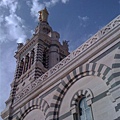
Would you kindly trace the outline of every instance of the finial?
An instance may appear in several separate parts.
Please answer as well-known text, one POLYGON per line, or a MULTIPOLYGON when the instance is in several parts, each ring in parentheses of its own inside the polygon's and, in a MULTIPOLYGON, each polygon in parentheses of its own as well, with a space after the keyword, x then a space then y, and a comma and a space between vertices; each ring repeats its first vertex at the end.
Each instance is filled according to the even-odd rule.
POLYGON ((39 14, 39 18, 40 22, 47 22, 48 16, 49 14, 46 8, 46 6, 44 9, 38 12, 39 14))
POLYGON ((64 40, 63 42, 63 46, 65 50, 69 51, 69 49, 68 46, 69 48, 68 42, 70 41, 64 40))
POLYGON ((23 43, 16 43, 18 44, 17 49, 19 50, 23 45, 23 43))

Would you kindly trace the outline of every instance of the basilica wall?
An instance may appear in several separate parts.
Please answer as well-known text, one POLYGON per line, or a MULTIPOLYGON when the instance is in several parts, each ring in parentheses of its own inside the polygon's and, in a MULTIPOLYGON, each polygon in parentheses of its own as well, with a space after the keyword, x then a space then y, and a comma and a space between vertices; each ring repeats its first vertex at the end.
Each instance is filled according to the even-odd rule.
MULTIPOLYGON (((111 117, 111 120, 114 119, 115 116, 112 116, 115 114, 115 110, 114 107, 115 107, 111 100, 113 99, 109 98, 112 96, 107 96, 108 90, 108 88, 104 81, 100 78, 95 76, 87 76, 85 77, 80 79, 73 84, 69 89, 65 95, 63 99, 61 104, 59 113, 60 119, 60 120, 64 119, 67 120, 71 119, 72 120, 73 118, 72 110, 73 108, 69 105, 71 105, 71 102, 73 97, 76 92, 78 92, 78 93, 83 90, 89 89, 91 92, 93 96, 92 101, 90 104, 88 101, 88 105, 90 105, 92 110, 92 115, 93 113, 94 120, 101 120, 105 119, 106 120, 110 120, 111 117), (71 112, 71 114, 70 115, 65 117, 66 114, 68 113, 71 112)), ((75 97, 77 97, 79 98, 81 94, 77 94, 79 95, 75 97)), ((77 108, 74 108, 74 110, 75 109, 77 108)), ((77 98, 76 99, 77 101, 77 98)))
MULTIPOLYGON (((116 61, 115 60, 115 56, 118 54, 119 50, 119 44, 112 43, 114 44, 106 47, 108 48, 106 48, 102 49, 98 55, 93 56, 85 63, 76 67, 67 73, 67 69, 62 77, 58 76, 61 77, 49 87, 43 91, 35 97, 29 101, 32 107, 33 106, 32 110, 31 110, 24 115, 24 120, 34 119, 37 120, 41 119, 42 120, 46 120, 44 119, 51 120, 50 116, 52 116, 52 120, 54 117, 54 119, 59 118, 59 120, 75 120, 74 115, 79 118, 80 115, 78 110, 79 104, 82 99, 81 96, 86 98, 87 104, 91 109, 91 114, 92 118, 90 119, 99 120, 114 120, 117 116, 115 108, 116 106, 116 102, 113 95, 110 92, 110 85, 112 84, 107 85, 107 70, 112 68, 116 61), (37 108, 36 105, 37 101, 38 101, 41 100, 41 104, 39 101, 39 105, 37 108), (56 115, 57 117, 54 116, 55 112, 57 113, 56 115), (33 118, 33 114, 35 115, 33 118)), ((108 74, 112 74, 113 70, 108 74)), ((117 100, 119 101, 119 97, 117 100)))
MULTIPOLYGON (((76 111, 76 108, 72 108, 71 106, 71 102, 74 96, 74 94, 78 92, 79 91, 83 91, 87 90, 87 89, 91 91, 92 97, 90 101, 88 99, 88 103, 87 104, 91 106, 92 111, 92 115, 94 119, 95 120, 104 120, 102 119, 108 120, 112 120, 117 117, 115 109, 116 104, 113 97, 110 92, 109 90, 111 86, 106 84, 107 80, 102 78, 106 68, 105 67, 112 69, 112 67, 115 62, 115 57, 118 52, 119 44, 112 43, 114 44, 106 47, 108 48, 106 48, 100 51, 101 52, 97 54, 99 55, 92 56, 90 60, 89 59, 90 63, 86 62, 83 66, 87 65, 88 64, 92 64, 92 62, 95 64, 98 64, 98 66, 96 65, 94 71, 91 70, 93 69, 88 69, 91 71, 87 71, 86 68, 83 67, 84 71, 85 72, 80 74, 84 74, 82 78, 80 77, 79 79, 80 73, 77 77, 79 78, 72 78, 72 81, 76 81, 68 88, 66 88, 67 89, 63 96, 61 100, 61 103, 58 109, 59 119, 62 120, 64 119, 67 120, 73 119, 73 113, 76 111), (73 80, 76 79, 78 80, 73 80), (72 112, 73 110, 74 112, 72 112)), ((55 87, 54 88, 54 90, 50 90, 49 94, 46 94, 43 99, 44 99, 48 102, 50 106, 51 104, 54 100, 55 94, 57 97, 58 92, 57 90, 62 82, 58 82, 57 86, 54 86, 54 84, 51 88, 55 87)), ((63 77, 60 81, 64 81, 65 78, 63 77)), ((79 98, 82 94, 82 93, 78 95, 79 98)), ((80 67, 79 65, 76 69, 77 72, 78 67, 80 67)), ((64 88, 62 88, 62 90, 66 89, 64 88)), ((67 73, 66 77, 68 75, 67 73)), ((75 70, 71 71, 72 72, 75 70)), ((70 72, 69 74, 71 74, 70 72)), ((110 74, 112 74, 111 72, 110 74)), ((76 99, 77 101, 77 98, 76 99)))
POLYGON ((19 44, 15 57, 17 60, 16 70, 15 73, 15 77, 11 85, 11 90, 9 98, 6 102, 6 107, 1 116, 5 120, 119 120, 120 118, 120 15, 112 21, 84 43, 75 50, 69 54, 67 41, 64 41, 62 46, 60 42, 58 42, 59 36, 57 37, 55 33, 56 38, 57 39, 50 38, 49 33, 52 33, 54 36, 55 31, 52 31, 52 29, 49 25, 47 20, 48 12, 46 8, 39 12, 41 17, 42 13, 45 18, 40 17, 40 23, 32 39, 28 41, 25 45, 19 44), (45 42, 45 38, 51 39, 45 42), (50 44, 56 40, 57 40, 54 44, 50 44), (50 48, 48 51, 48 46, 50 48))

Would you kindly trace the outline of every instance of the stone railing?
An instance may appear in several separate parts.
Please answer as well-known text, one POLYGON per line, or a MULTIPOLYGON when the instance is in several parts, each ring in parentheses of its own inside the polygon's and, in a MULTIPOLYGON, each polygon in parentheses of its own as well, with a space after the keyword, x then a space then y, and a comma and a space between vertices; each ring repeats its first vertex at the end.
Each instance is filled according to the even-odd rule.
POLYGON ((116 26, 120 25, 120 15, 117 17, 107 25, 99 31, 93 36, 89 39, 83 44, 75 50, 65 58, 53 67, 40 77, 36 80, 32 82, 32 83, 27 86, 15 96, 15 98, 14 102, 17 102, 18 101, 26 95, 31 91, 37 87, 40 87, 41 86, 43 81, 44 81, 51 76, 56 72, 58 71, 69 62, 74 59, 79 55, 85 51, 87 49, 97 42, 98 40, 110 31, 114 29, 116 26))

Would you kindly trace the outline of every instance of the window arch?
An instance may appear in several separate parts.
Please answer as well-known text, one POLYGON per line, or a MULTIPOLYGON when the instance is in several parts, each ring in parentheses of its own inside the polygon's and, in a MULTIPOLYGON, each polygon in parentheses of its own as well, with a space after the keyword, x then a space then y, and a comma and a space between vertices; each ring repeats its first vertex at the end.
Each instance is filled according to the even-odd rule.
POLYGON ((78 112, 79 110, 78 115, 78 119, 81 120, 93 120, 92 114, 91 107, 87 105, 86 99, 87 98, 83 96, 83 97, 78 103, 78 112))
POLYGON ((25 73, 28 69, 29 61, 29 54, 27 54, 25 58, 25 67, 24 65, 25 69, 24 71, 25 73))
POLYGON ((24 59, 22 59, 20 63, 20 76, 19 77, 22 75, 24 66, 24 59))
POLYGON ((34 57, 35 55, 34 48, 31 52, 31 66, 34 62, 34 57))
POLYGON ((45 68, 48 68, 48 58, 49 60, 48 49, 46 47, 43 52, 43 58, 42 62, 45 68))
POLYGON ((88 88, 83 90, 78 90, 73 96, 71 100, 70 106, 70 110, 73 116, 73 120, 94 120, 93 117, 91 105, 92 105, 92 98, 94 97, 92 91, 88 88))

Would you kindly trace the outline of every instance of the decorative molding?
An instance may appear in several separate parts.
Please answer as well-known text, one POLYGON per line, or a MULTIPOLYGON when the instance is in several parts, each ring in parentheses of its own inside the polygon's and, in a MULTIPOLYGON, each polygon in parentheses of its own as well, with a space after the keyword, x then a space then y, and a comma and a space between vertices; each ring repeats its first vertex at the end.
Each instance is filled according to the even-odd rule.
MULTIPOLYGON (((16 95, 14 101, 14 103, 19 101, 20 99, 24 97, 34 89, 39 86, 40 87, 43 82, 44 81, 50 77, 56 72, 58 71, 66 65, 71 61, 81 54, 90 47, 98 41, 106 34, 112 30, 117 26, 120 25, 120 16, 117 17, 102 29, 99 31, 92 37, 82 45, 79 47, 65 58, 60 62, 53 67, 44 74, 34 81, 30 82, 32 83, 30 84, 16 95)), ((109 72, 110 68, 107 67, 106 68, 109 72)), ((104 75, 104 74, 108 74, 107 73, 103 73, 103 74, 104 77, 106 77, 106 75, 104 75)), ((105 65, 102 65, 101 63, 101 67, 103 67, 104 66, 105 68, 105 65)), ((112 78, 113 80, 114 76, 113 78, 111 74, 111 78, 108 79, 111 79, 112 78)), ((109 81, 108 80, 107 85, 109 85, 109 81)), ((100 73, 99 71, 98 75, 100 73)), ((94 66, 96 63, 93 65, 94 66)), ((101 68, 99 68, 101 69, 103 68, 101 68)), ((107 78, 105 78, 103 78, 105 79, 107 78)))
POLYGON ((114 29, 117 25, 120 25, 120 16, 117 17, 102 29, 96 33, 96 34, 89 39, 83 44, 75 50, 60 62, 53 67, 48 71, 49 75, 53 74, 54 73, 60 69, 69 62, 82 53, 98 41, 101 39, 99 38, 101 38, 110 31, 114 29))

